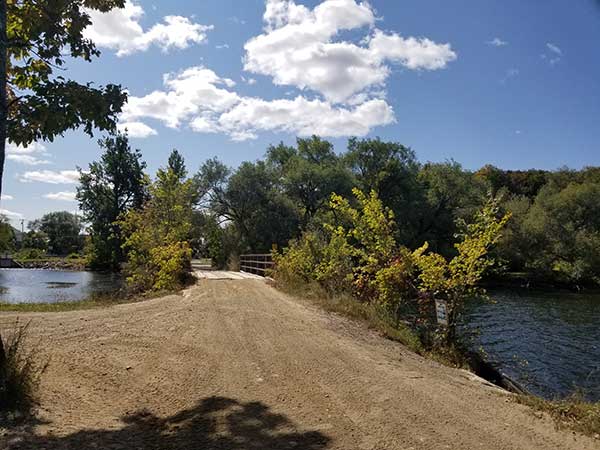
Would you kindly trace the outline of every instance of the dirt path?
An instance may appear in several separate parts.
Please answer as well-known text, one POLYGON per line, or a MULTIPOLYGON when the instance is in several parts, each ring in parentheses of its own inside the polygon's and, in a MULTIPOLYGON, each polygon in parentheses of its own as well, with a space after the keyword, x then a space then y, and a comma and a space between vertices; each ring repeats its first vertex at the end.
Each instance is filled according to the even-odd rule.
MULTIPOLYGON (((173 296, 97 310, 62 313, 21 315, 22 321, 32 319, 31 336, 43 343, 52 360, 43 381, 39 424, 26 430, 12 430, 0 435, 0 449, 179 449, 183 450, 234 449, 469 449, 600 449, 599 442, 564 431, 557 431, 549 419, 536 417, 524 407, 510 402, 505 394, 462 371, 443 367, 414 355, 401 346, 385 340, 355 324, 289 298, 258 280, 203 280, 180 296, 173 296)), ((0 314, 0 327, 6 328, 14 321, 14 314, 0 314)))

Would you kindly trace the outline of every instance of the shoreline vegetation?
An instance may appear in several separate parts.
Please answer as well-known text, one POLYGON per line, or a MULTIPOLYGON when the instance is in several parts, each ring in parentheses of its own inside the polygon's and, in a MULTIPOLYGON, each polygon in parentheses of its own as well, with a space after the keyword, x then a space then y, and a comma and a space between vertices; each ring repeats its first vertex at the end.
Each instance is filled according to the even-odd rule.
POLYGON ((90 270, 85 259, 86 258, 79 258, 55 256, 46 256, 38 258, 13 258, 23 269, 63 270, 74 271, 85 271, 90 270))
POLYGON ((129 292, 126 288, 110 294, 103 294, 93 295, 88 298, 77 301, 70 301, 26 303, 6 303, 0 302, 0 312, 33 312, 48 313, 74 311, 86 310, 98 308, 106 308, 122 304, 136 303, 172 295, 183 295, 183 290, 192 285, 190 278, 187 283, 175 289, 158 291, 152 291, 140 293, 129 292))

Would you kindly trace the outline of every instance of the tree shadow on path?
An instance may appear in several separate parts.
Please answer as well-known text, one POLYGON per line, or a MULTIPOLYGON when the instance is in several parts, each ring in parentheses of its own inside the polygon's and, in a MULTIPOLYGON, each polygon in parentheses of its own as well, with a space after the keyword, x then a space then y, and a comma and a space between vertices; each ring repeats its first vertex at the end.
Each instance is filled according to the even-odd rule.
POLYGON ((8 436, 7 448, 11 450, 76 450, 98 449, 105 450, 185 450, 208 450, 217 449, 228 450, 257 449, 264 450, 287 449, 319 450, 327 448, 331 441, 329 437, 317 431, 297 431, 297 428, 286 416, 270 412, 269 407, 259 402, 241 402, 233 399, 221 397, 211 397, 200 400, 195 407, 182 411, 171 417, 160 418, 146 411, 140 411, 123 417, 124 428, 116 430, 82 430, 66 436, 40 436, 31 431, 18 435, 8 436))

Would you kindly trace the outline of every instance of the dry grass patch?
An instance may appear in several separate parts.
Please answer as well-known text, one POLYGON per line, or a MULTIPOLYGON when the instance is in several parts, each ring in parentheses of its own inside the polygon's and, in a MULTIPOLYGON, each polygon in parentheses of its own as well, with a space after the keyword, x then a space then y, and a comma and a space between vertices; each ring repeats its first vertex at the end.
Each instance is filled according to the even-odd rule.
POLYGON ((592 402, 586 401, 583 395, 578 392, 564 399, 552 401, 529 395, 523 395, 515 396, 516 402, 527 405, 538 411, 549 414, 555 421, 557 426, 571 429, 600 440, 600 402, 592 402))
POLYGON ((40 361, 38 347, 28 345, 27 338, 28 324, 23 325, 16 321, 12 330, 3 335, 4 341, 5 360, 3 365, 0 369, 0 418, 17 417, 27 415, 36 402, 38 388, 41 377, 47 366, 47 362, 40 361))

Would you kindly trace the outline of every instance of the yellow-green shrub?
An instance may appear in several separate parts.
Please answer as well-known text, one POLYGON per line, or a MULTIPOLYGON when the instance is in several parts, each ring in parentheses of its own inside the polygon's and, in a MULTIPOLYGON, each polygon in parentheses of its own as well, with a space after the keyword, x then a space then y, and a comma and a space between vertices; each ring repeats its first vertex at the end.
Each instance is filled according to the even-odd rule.
POLYGON ((306 283, 316 279, 316 267, 320 258, 320 248, 323 244, 320 241, 316 233, 306 232, 298 239, 290 240, 288 247, 283 250, 283 253, 274 253, 273 258, 275 265, 273 275, 277 280, 289 285, 296 285, 300 283, 306 283))
POLYGON ((126 273, 129 286, 134 291, 169 290, 181 287, 189 273, 191 262, 191 252, 189 240, 192 223, 193 207, 197 200, 197 187, 193 179, 185 179, 185 169, 182 158, 174 151, 169 159, 169 166, 165 169, 160 169, 157 174, 158 180, 149 188, 150 198, 140 210, 130 210, 121 219, 119 224, 126 237, 123 247, 127 255, 126 273))
POLYGON ((355 189, 354 193, 359 207, 353 207, 347 199, 333 193, 330 204, 334 219, 331 223, 324 223, 321 231, 302 234, 300 239, 290 242, 290 246, 280 255, 274 255, 276 266, 275 277, 286 284, 310 283, 316 281, 330 292, 351 291, 358 299, 386 309, 397 318, 409 314, 414 323, 435 329, 434 310, 435 299, 447 301, 449 324, 443 334, 449 339, 453 338, 457 317, 464 301, 468 296, 478 293, 477 285, 486 271, 494 262, 488 255, 489 248, 499 240, 501 231, 509 218, 509 214, 499 218, 496 200, 491 198, 486 206, 476 214, 472 223, 462 224, 463 232, 455 246, 457 254, 451 261, 436 253, 429 252, 427 243, 414 251, 398 246, 394 238, 396 224, 391 210, 385 208, 374 191, 368 196, 355 189))
POLYGON ((411 301, 414 297, 416 291, 414 283, 414 279, 416 268, 414 254, 405 248, 399 249, 399 255, 392 260, 390 264, 377 271, 373 283, 376 293, 376 301, 383 306, 393 310, 398 310, 401 304, 411 301))
POLYGON ((156 291, 171 290, 180 287, 185 281, 190 268, 191 253, 191 248, 187 242, 176 242, 171 244, 154 248, 150 252, 150 257, 151 263, 156 269, 152 287, 152 290, 156 291))

